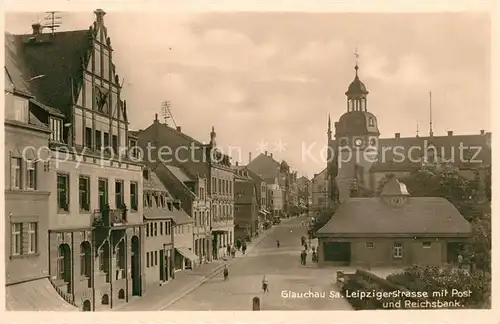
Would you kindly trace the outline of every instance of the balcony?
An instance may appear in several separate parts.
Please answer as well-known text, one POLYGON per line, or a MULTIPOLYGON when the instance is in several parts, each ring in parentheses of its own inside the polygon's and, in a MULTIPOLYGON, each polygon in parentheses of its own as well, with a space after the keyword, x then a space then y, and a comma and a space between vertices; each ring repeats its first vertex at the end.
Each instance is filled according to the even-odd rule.
POLYGON ((106 207, 101 210, 94 210, 93 217, 93 221, 92 223, 94 227, 113 227, 127 224, 127 209, 124 205, 124 207, 120 209, 111 209, 106 207))

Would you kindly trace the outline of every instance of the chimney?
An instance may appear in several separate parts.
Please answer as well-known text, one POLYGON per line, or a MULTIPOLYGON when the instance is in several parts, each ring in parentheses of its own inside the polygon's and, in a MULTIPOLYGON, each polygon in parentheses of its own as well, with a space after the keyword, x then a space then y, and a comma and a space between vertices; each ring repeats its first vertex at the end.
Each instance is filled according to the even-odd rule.
POLYGON ((178 132, 181 132, 181 126, 177 126, 176 129, 178 132))
POLYGON ((33 35, 37 35, 41 34, 42 27, 40 23, 34 23, 36 24, 32 24, 33 34, 33 35))
POLYGON ((154 122, 157 123, 158 121, 158 114, 155 114, 155 117, 154 122))
POLYGON ((480 133, 482 135, 486 134, 485 133, 485 130, 481 130, 480 133))
POLYGON ((400 133, 395 133, 395 138, 400 138, 400 133))
POLYGON ((273 158, 273 153, 270 153, 270 157, 273 158))
POLYGON ((265 156, 269 155, 268 154, 267 150, 266 152, 265 150, 265 156))
POLYGON ((235 164, 237 167, 239 165, 238 161, 236 161, 235 164))
POLYGON ((248 164, 250 164, 252 160, 252 154, 253 153, 249 152, 249 157, 248 164))
POLYGON ((448 136, 453 136, 453 131, 448 131, 448 136))

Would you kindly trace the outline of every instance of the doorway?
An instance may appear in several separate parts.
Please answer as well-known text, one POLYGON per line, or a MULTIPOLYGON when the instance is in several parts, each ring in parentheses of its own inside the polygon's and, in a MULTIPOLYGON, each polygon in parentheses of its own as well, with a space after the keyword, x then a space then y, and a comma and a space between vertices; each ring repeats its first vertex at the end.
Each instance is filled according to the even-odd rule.
POLYGON ((131 266, 132 288, 132 296, 141 296, 141 287, 140 262, 141 258, 140 253, 140 245, 138 236, 133 236, 131 240, 131 266))

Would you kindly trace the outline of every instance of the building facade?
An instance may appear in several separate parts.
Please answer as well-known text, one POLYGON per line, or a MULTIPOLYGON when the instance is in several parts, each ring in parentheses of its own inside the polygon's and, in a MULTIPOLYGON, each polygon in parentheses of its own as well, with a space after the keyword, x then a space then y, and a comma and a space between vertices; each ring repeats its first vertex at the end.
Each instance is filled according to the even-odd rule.
POLYGON ((235 175, 234 191, 235 199, 235 236, 243 240, 247 237, 253 237, 260 232, 263 220, 260 216, 259 198, 257 190, 260 189, 260 183, 255 182, 245 167, 236 166, 234 169, 235 175))
POLYGON ((62 297, 86 311, 111 308, 118 304, 126 302, 134 295, 141 296, 144 288, 143 281, 144 273, 142 251, 144 238, 142 226, 142 165, 127 158, 128 144, 128 125, 126 104, 121 98, 121 88, 112 58, 113 50, 104 25, 104 10, 95 10, 96 19, 89 29, 47 34, 42 33, 40 25, 34 24, 32 35, 20 35, 15 37, 26 65, 26 73, 40 76, 32 90, 38 104, 37 118, 48 125, 51 131, 48 145, 51 157, 44 169, 48 191, 53 193, 49 199, 49 228, 48 243, 50 280, 62 297), (49 112, 58 111, 60 116, 49 112))
POLYGON ((324 170, 317 174, 315 174, 311 182, 312 190, 312 195, 311 193, 312 201, 311 210, 320 210, 326 208, 328 203, 328 186, 327 173, 327 169, 324 170))
POLYGON ((4 108, 5 146, 4 154, 5 158, 5 234, 6 310, 76 311, 78 309, 63 299, 52 286, 49 277, 49 261, 47 237, 49 225, 49 200, 51 194, 47 187, 47 174, 44 161, 40 161, 36 154, 48 146, 50 130, 47 125, 38 120, 33 112, 37 103, 30 91, 20 65, 14 37, 7 33, 5 43, 5 104, 4 108))
POLYGON ((175 201, 156 174, 146 167, 143 171, 143 213, 145 229, 145 242, 144 246, 145 264, 145 281, 147 286, 161 285, 173 279, 174 277, 174 263, 175 259, 174 240, 174 213, 171 207, 175 201))
POLYGON ((333 203, 339 203, 350 197, 350 190, 354 185, 363 190, 371 192, 375 192, 386 175, 393 174, 400 176, 408 175, 425 164, 450 164, 458 168, 464 177, 471 179, 475 176, 475 172, 484 173, 491 165, 491 134, 481 130, 479 134, 467 135, 456 135, 450 130, 446 136, 438 136, 433 133, 431 124, 428 136, 418 135, 404 138, 397 132, 393 138, 380 138, 377 118, 368 108, 368 90, 358 75, 359 66, 355 65, 355 76, 346 93, 347 101, 347 110, 334 125, 335 131, 334 138, 329 116, 327 134, 328 138, 329 152, 327 167, 328 193, 328 200, 333 203))
POLYGON ((204 144, 183 133, 181 127, 172 128, 166 124, 160 122, 156 116, 153 124, 144 130, 138 132, 139 146, 146 147, 152 145, 151 151, 153 155, 158 156, 158 147, 167 146, 178 153, 175 158, 170 157, 169 164, 180 168, 193 178, 201 177, 206 179, 206 191, 210 200, 210 219, 209 226, 211 234, 210 243, 211 258, 219 258, 220 252, 225 251, 226 245, 234 243, 234 202, 233 191, 234 181, 229 156, 220 153, 217 149, 215 129, 212 127, 209 144, 204 144))
POLYGON ((435 197, 410 197, 405 185, 401 183, 394 177, 385 186, 380 197, 372 198, 349 198, 340 205, 338 210, 325 226, 317 232, 319 247, 319 265, 352 265, 369 267, 378 266, 404 267, 414 264, 422 264, 437 265, 456 262, 460 245, 471 237, 471 226, 454 206, 447 199, 435 197))

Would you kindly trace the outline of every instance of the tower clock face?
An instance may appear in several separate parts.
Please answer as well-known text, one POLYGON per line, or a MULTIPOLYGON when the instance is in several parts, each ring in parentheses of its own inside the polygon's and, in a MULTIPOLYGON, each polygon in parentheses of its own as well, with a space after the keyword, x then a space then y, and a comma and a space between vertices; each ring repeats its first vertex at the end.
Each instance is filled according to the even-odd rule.
POLYGON ((359 146, 358 147, 362 145, 363 144, 363 140, 360 138, 356 138, 354 141, 355 146, 359 146))

